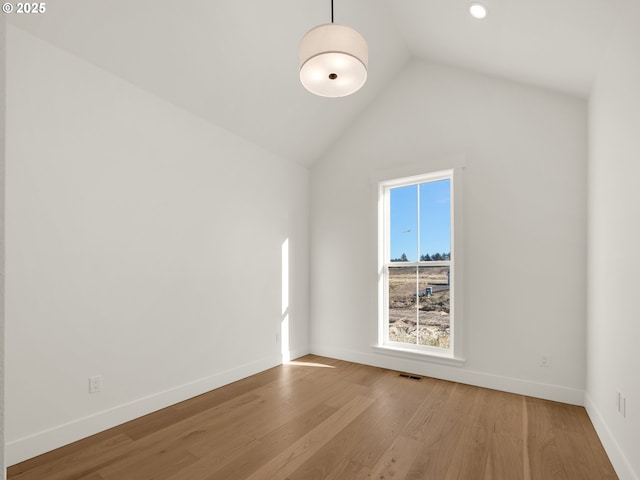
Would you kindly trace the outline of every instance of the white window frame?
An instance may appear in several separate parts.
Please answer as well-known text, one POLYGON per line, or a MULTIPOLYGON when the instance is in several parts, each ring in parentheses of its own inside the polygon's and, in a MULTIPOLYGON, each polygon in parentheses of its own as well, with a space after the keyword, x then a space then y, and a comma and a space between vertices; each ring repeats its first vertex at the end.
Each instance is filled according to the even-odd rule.
POLYGON ((377 178, 377 182, 378 252, 378 310, 377 341, 374 351, 412 359, 419 359, 458 366, 464 364, 463 349, 462 260, 462 167, 457 167, 397 178, 377 178), (446 349, 422 345, 416 345, 390 341, 388 337, 388 266, 390 262, 389 233, 390 207, 390 189, 436 181, 450 178, 451 238, 451 261, 430 261, 402 262, 402 266, 450 266, 450 347, 446 349))

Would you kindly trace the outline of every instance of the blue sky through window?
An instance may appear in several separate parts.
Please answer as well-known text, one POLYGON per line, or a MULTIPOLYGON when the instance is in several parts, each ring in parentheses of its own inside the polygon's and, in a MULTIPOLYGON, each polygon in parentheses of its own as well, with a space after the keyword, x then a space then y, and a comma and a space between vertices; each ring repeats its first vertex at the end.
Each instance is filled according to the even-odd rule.
POLYGON ((450 252, 450 180, 447 179, 420 184, 390 189, 390 259, 401 258, 402 254, 406 255, 408 261, 418 261, 420 255, 450 252), (420 201, 420 248, 418 253, 418 189, 420 201))

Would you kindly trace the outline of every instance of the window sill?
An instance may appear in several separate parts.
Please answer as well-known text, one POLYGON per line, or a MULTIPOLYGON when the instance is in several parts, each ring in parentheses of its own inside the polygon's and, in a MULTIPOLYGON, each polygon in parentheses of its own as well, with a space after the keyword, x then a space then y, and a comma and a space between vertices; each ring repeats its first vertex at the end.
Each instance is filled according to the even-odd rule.
POLYGON ((394 356, 407 359, 423 361, 452 366, 463 366, 466 361, 464 358, 456 357, 429 352, 420 352, 413 350, 393 346, 383 345, 373 345, 373 350, 378 353, 394 356))

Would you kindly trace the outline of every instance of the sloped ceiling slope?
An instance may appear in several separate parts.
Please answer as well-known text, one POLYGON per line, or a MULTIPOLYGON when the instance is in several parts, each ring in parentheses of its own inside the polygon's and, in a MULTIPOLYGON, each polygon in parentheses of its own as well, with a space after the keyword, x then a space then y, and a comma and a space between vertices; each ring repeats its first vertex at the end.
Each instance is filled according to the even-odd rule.
POLYGON ((624 0, 538 0, 534 2, 525 0, 480 0, 490 10, 485 20, 476 20, 467 13, 472 1, 414 0, 392 2, 392 9, 400 30, 414 55, 426 60, 431 60, 585 98, 587 97, 601 57, 622 11, 624 0))
POLYGON ((386 4, 381 0, 348 0, 335 8, 335 22, 349 24, 367 36, 372 57, 367 85, 356 95, 341 99, 320 98, 308 93, 300 83, 298 76, 298 47, 302 36, 316 25, 330 22, 330 3, 311 0, 288 0, 273 2, 258 0, 190 0, 186 1, 148 0, 56 0, 47 4, 47 12, 41 15, 11 16, 11 23, 35 35, 247 139, 284 158, 309 165, 334 141, 376 94, 409 59, 409 51, 395 28, 386 4))
POLYGON ((370 52, 369 78, 363 89, 350 97, 335 99, 319 98, 307 92, 299 83, 297 58, 300 39, 310 28, 330 21, 330 0, 282 0, 274 3, 261 0, 187 0, 178 2, 165 0, 57 0, 48 3, 45 15, 9 15, 9 22, 31 33, 208 120, 284 158, 309 166, 336 141, 362 111, 408 62, 412 56, 495 75, 583 97, 587 96, 603 45, 614 25, 620 0, 537 0, 534 7, 526 0, 487 0, 491 15, 482 22, 468 16, 468 0, 335 0, 335 21, 357 28, 368 40, 370 52))

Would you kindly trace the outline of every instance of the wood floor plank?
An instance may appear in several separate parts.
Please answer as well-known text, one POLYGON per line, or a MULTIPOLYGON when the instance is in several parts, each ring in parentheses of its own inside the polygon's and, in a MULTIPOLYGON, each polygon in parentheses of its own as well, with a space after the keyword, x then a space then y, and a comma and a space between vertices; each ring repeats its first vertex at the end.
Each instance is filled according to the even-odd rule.
POLYGON ((352 480, 371 480, 371 468, 366 466, 353 463, 347 459, 343 459, 340 465, 325 477, 324 480, 343 480, 347 479, 352 480))
MULTIPOLYGON (((209 475, 216 478, 231 478, 231 474, 225 466, 231 463, 237 471, 241 471, 247 457, 246 452, 263 445, 261 439, 271 432, 277 432, 281 427, 294 420, 303 423, 299 417, 305 410, 309 411, 310 407, 335 396, 344 389, 335 373, 330 371, 324 372, 314 376, 314 382, 307 384, 302 377, 298 376, 297 388, 293 389, 276 382, 277 388, 260 388, 249 393, 258 394, 264 401, 250 412, 246 412, 242 417, 223 425, 219 425, 216 431, 201 436, 190 444, 188 450, 202 458, 194 466, 189 468, 187 475, 192 476, 198 471, 207 471, 209 475), (318 387, 322 388, 321 393, 316 392, 318 387), (219 469, 223 477, 217 477, 219 469)), ((355 365, 349 365, 349 371, 358 367, 355 365)), ((292 366, 285 366, 288 370, 292 366)), ((271 441, 267 445, 274 445, 271 441)))
POLYGON ((134 442, 128 437, 122 434, 117 434, 101 441, 94 436, 66 447, 59 449, 37 458, 37 462, 31 461, 24 462, 8 469, 9 478, 16 480, 65 480, 69 478, 78 478, 89 477, 94 474, 100 467, 125 449, 131 448, 134 442))
POLYGON ((100 474, 96 473, 85 476, 83 476, 78 478, 78 480, 104 480, 104 479, 100 474))
MULTIPOLYGON (((217 431, 216 436, 226 439, 224 446, 226 451, 237 440, 241 441, 245 438, 252 440, 260 440, 266 435, 285 425, 293 419, 313 407, 324 403, 331 407, 339 408, 363 388, 356 385, 355 391, 349 390, 349 385, 342 380, 336 381, 335 374, 331 375, 318 383, 313 382, 309 383, 300 378, 297 388, 286 391, 279 389, 256 391, 264 401, 252 411, 236 421, 230 423, 217 431), (344 395, 346 391, 350 391, 350 395, 344 395), (320 386, 321 392, 317 391, 320 386)), ((189 450, 199 456, 209 455, 211 435, 207 435, 191 445, 189 450)))
POLYGON ((563 478, 578 478, 588 480, 594 480, 611 478, 612 467, 607 457, 602 455, 602 448, 597 448, 599 442, 592 438, 588 442, 589 436, 584 432, 587 426, 592 427, 588 421, 585 410, 579 407, 536 399, 527 399, 528 406, 538 414, 538 426, 545 425, 553 434, 553 447, 547 446, 547 453, 552 447, 556 450, 553 455, 560 458, 563 466, 562 471, 563 478), (572 462, 565 462, 564 458, 571 458, 572 462), (544 418, 544 421, 540 421, 540 417, 544 418))
POLYGON ((403 434, 422 442, 425 446, 423 452, 418 456, 407 474, 407 479, 444 479, 451 465, 456 449, 465 429, 470 424, 469 411, 469 406, 474 404, 479 394, 478 390, 470 386, 445 382, 440 382, 435 387, 431 394, 427 397, 403 434))
POLYGON ((558 435, 558 441, 561 445, 561 452, 571 451, 571 457, 576 460, 566 466, 571 475, 580 476, 586 479, 590 478, 607 479, 616 478, 611 476, 612 466, 601 444, 584 408, 553 402, 549 402, 553 424, 563 426, 563 432, 570 430, 570 435, 558 435))
POLYGON ((371 479, 378 479, 382 480, 390 478, 405 478, 416 457, 423 449, 424 445, 420 442, 410 438, 399 435, 374 467, 370 474, 371 479))
POLYGON ((450 407, 452 403, 451 399, 458 384, 442 381, 434 381, 436 382, 431 391, 425 398, 403 433, 403 435, 413 438, 420 441, 425 441, 427 437, 432 435, 432 426, 444 420, 442 414, 450 407))
POLYGON ((486 467, 484 473, 484 480, 491 480, 505 478, 516 480, 531 480, 525 478, 523 439, 524 429, 524 402, 521 396, 503 392, 494 392, 493 399, 495 406, 495 422, 493 426, 486 467))
POLYGON ((456 446, 445 480, 449 480, 461 478, 471 478, 475 476, 481 476, 481 472, 485 472, 487 468, 492 438, 497 428, 497 416, 496 392, 490 390, 480 389, 473 403, 469 405, 469 419, 456 446))
POLYGON ((259 440, 254 446, 241 450, 241 455, 236 455, 228 462, 221 462, 210 457, 203 458, 199 463, 203 465, 209 463, 207 475, 190 477, 191 469, 187 472, 187 476, 177 475, 169 480, 195 480, 199 479, 214 480, 241 480, 246 478, 256 470, 256 466, 268 463, 273 457, 275 452, 280 452, 285 450, 336 412, 337 408, 321 404, 308 411, 304 412, 259 440))
POLYGON ((559 451, 556 439, 556 435, 552 424, 550 412, 545 403, 531 398, 526 398, 526 404, 528 419, 528 447, 531 469, 531 478, 534 480, 570 480, 565 467, 565 463, 559 451))
POLYGON ((345 469, 353 470, 354 466, 369 467, 360 469, 367 472, 372 468, 411 418, 424 399, 425 392, 429 392, 430 384, 425 385, 413 383, 408 385, 406 380, 399 379, 396 372, 388 372, 383 375, 378 375, 376 380, 370 384, 369 398, 376 398, 371 406, 310 458, 289 476, 289 480, 305 480, 334 478, 347 478, 354 473, 347 472, 345 469), (408 389, 393 388, 397 385, 408 389), (383 390, 387 395, 382 395, 383 390))
MULTIPOLYGON (((218 435, 212 435, 207 437, 207 452, 199 455, 197 460, 193 462, 181 470, 176 472, 166 480, 185 480, 190 479, 194 480, 199 479, 208 478, 213 474, 238 458, 246 458, 246 452, 251 450, 261 443, 259 440, 247 436, 241 433, 231 435, 230 437, 228 432, 218 435)), ((187 447, 187 449, 192 455, 191 448, 187 447)))
POLYGON ((128 457, 125 461, 112 464, 99 470, 99 475, 105 480, 141 480, 146 479, 163 480, 198 460, 196 457, 185 450, 180 448, 175 447, 170 449, 160 448, 156 448, 142 454, 128 457))
POLYGON ((289 474, 295 470, 308 458, 337 434, 344 426, 352 421, 371 405, 373 400, 363 397, 357 396, 317 427, 283 451, 247 478, 247 480, 258 480, 269 479, 273 480, 286 479, 289 474))
POLYGON ((346 382, 358 384, 366 387, 370 387, 381 379, 389 374, 388 370, 380 368, 361 365, 361 367, 345 377, 346 382))
POLYGON ((618 478, 583 408, 428 378, 416 382, 399 377, 398 372, 311 355, 154 413, 9 468, 8 480, 343 480, 423 480, 535 480, 605 480, 618 478))
POLYGON ((596 432, 594 427, 589 418, 585 410, 581 408, 580 416, 582 419, 582 429, 583 437, 581 437, 581 442, 591 453, 592 462, 589 463, 589 468, 596 474, 604 480, 616 479, 617 477, 614 473, 613 467, 596 432))
POLYGON ((352 441, 355 446, 350 453, 351 463, 372 468, 386 449, 390 446, 394 439, 404 431, 413 419, 418 409, 439 382, 429 379, 419 384, 400 379, 395 375, 385 383, 387 394, 379 397, 378 401, 372 406, 371 411, 374 420, 363 426, 362 430, 353 432, 354 439, 352 441))

